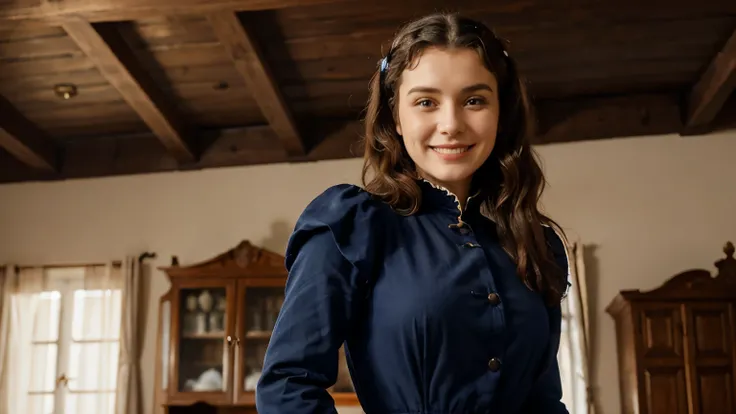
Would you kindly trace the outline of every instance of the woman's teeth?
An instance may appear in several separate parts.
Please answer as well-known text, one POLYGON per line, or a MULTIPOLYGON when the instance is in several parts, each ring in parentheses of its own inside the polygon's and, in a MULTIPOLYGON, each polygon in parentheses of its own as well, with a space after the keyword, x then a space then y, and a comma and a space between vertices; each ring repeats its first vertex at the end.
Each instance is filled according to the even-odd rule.
POLYGON ((452 148, 448 148, 430 147, 436 152, 446 154, 457 154, 462 153, 467 151, 471 148, 469 147, 452 148))

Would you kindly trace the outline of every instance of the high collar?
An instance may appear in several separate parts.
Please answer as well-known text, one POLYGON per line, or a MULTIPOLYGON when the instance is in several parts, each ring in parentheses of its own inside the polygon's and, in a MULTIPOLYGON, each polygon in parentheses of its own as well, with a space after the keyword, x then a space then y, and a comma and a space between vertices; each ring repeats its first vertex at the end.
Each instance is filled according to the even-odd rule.
POLYGON ((479 210, 481 202, 480 192, 474 192, 466 201, 464 211, 461 207, 460 199, 447 188, 434 184, 427 180, 418 178, 417 182, 422 192, 422 207, 428 209, 437 209, 451 212, 456 214, 460 220, 463 215, 479 210))

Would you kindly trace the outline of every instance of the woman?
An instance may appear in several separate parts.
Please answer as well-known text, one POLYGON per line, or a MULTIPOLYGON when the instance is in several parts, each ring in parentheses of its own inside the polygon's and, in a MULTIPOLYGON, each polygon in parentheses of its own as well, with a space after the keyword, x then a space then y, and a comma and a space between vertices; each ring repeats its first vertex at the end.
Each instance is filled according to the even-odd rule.
POLYGON ((560 302, 567 287, 567 261, 563 242, 552 229, 553 222, 537 210, 544 179, 527 139, 532 121, 523 84, 501 41, 483 24, 454 15, 434 14, 408 24, 400 31, 372 81, 366 117, 364 189, 350 185, 336 185, 317 197, 301 215, 287 247, 286 263, 289 273, 285 300, 270 342, 256 396, 259 414, 298 414, 335 413, 334 403, 327 390, 337 378, 339 348, 344 342, 351 375, 362 407, 367 414, 568 413, 561 401, 560 377, 556 360, 561 325, 560 302))

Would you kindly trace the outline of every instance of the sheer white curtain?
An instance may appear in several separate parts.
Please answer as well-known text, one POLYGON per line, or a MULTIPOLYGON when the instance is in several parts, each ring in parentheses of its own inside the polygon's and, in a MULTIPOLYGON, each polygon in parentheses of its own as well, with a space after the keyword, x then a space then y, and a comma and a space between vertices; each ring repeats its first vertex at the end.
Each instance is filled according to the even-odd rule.
POLYGON ((74 291, 74 314, 69 363, 69 393, 66 398, 66 414, 77 413, 114 413, 115 399, 117 384, 117 372, 120 350, 119 342, 121 329, 123 279, 120 271, 113 271, 113 266, 89 266, 84 269, 83 285, 74 291))
POLYGON ((7 367, 9 344, 10 323, 12 294, 14 290, 15 280, 15 266, 9 265, 4 267, 0 266, 0 412, 3 412, 8 406, 6 387, 7 381, 7 367))
POLYGON ((567 247, 571 285, 567 296, 562 305, 562 328, 560 346, 558 357, 563 387, 563 400, 571 414, 595 414, 595 409, 591 392, 590 379, 590 319, 585 269, 584 250, 584 245, 580 243, 575 243, 567 247))
POLYGON ((127 257, 119 269, 113 267, 113 271, 119 271, 122 282, 122 320, 120 344, 120 357, 118 373, 115 414, 137 414, 142 412, 142 407, 140 383, 140 359, 142 336, 140 324, 141 269, 140 261, 133 257, 127 257))
POLYGON ((3 307, 7 311, 2 318, 9 321, 7 335, 7 357, 4 372, 6 379, 4 390, 6 392, 5 407, 7 413, 46 413, 54 411, 54 397, 58 331, 58 323, 54 325, 51 315, 58 314, 59 296, 51 293, 43 269, 39 268, 24 268, 10 274, 12 280, 5 284, 12 289, 9 307, 3 307))

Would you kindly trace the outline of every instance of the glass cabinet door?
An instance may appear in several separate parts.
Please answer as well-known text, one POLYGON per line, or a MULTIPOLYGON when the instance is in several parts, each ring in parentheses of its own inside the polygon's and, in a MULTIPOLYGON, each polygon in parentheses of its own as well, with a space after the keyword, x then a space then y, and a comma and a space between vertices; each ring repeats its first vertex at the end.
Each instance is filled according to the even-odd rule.
POLYGON ((238 391, 236 397, 237 402, 247 404, 254 403, 254 392, 263 368, 263 363, 267 347, 277 318, 284 301, 284 286, 241 286, 238 293, 241 300, 238 314, 242 318, 239 353, 239 364, 240 374, 236 386, 238 391))
POLYGON ((172 378, 174 382, 176 400, 220 403, 233 401, 229 392, 232 375, 232 348, 234 344, 232 315, 234 282, 226 281, 213 281, 211 286, 187 286, 180 286, 175 303, 178 313, 178 323, 171 326, 177 331, 171 334, 175 339, 174 351, 176 355, 175 372, 172 378))
MULTIPOLYGON (((247 405, 255 403, 255 389, 262 372, 264 358, 271 334, 284 301, 284 286, 276 281, 266 285, 265 282, 250 281, 241 283, 238 289, 238 316, 240 320, 238 324, 239 339, 238 358, 236 363, 239 374, 236 380, 236 403, 247 405)), ((349 372, 346 357, 342 346, 339 355, 339 369, 337 383, 329 390, 339 405, 357 405, 357 400, 349 372)))
POLYGON ((350 375, 346 357, 344 347, 340 348, 339 356, 338 375, 336 383, 330 390, 333 394, 340 393, 338 394, 347 393, 354 393, 355 391, 352 380, 350 375))
POLYGON ((339 350, 338 373, 335 385, 328 390, 332 395, 337 405, 346 406, 355 405, 359 405, 348 366, 348 365, 343 345, 339 350))

